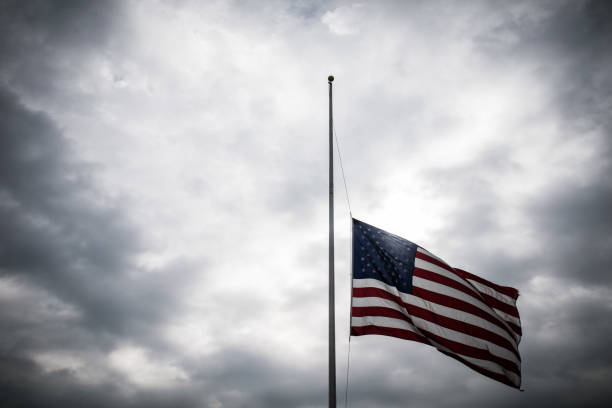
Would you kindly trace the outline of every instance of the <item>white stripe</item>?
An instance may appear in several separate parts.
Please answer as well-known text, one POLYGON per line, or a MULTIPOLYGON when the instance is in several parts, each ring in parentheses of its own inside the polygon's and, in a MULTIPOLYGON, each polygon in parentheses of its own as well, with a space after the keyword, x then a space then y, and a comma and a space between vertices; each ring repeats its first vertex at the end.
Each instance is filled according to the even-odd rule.
POLYGON ((486 294, 499 300, 500 301, 505 303, 511 306, 516 307, 516 303, 514 299, 500 292, 489 286, 473 280, 467 279, 479 292, 486 294))
POLYGON ((518 365, 519 364, 519 360, 514 353, 507 349, 489 341, 472 336, 428 321, 418 317, 412 316, 411 319, 413 323, 416 327, 427 331, 441 337, 460 343, 464 345, 473 347, 481 350, 485 350, 496 356, 513 362, 518 365))
MULTIPOLYGON (((497 291, 493 288, 471 279, 465 279, 465 280, 457 275, 451 273, 446 270, 445 269, 421 259, 415 257, 415 266, 445 276, 463 284, 466 281, 473 285, 473 288, 465 285, 471 289, 475 289, 479 292, 484 293, 493 297, 516 308, 516 301, 511 297, 497 291)), ((504 320, 514 323, 520 327, 521 324, 519 319, 504 312, 494 309, 504 320)), ((453 270, 453 268, 440 258, 428 251, 418 246, 417 251, 432 257, 443 263, 453 270)))
POLYGON ((360 279, 353 279, 353 288, 366 288, 371 287, 381 289, 398 296, 398 291, 396 287, 387 284, 379 280, 371 278, 362 278, 360 279))
MULTIPOLYGON (((446 317, 476 326, 498 335, 509 341, 512 346, 517 350, 517 345, 514 338, 504 330, 486 320, 472 314, 424 300, 416 296, 404 294, 401 294, 402 301, 406 303, 432 312, 438 315, 446 317)), ((399 311, 408 317, 410 317, 409 313, 404 308, 393 301, 377 297, 355 297, 353 300, 353 307, 384 307, 399 311)))
MULTIPOLYGON (((516 308, 516 301, 511 297, 497 291, 493 288, 471 279, 464 279, 474 286, 469 289, 476 289, 478 292, 487 294, 495 298, 516 308)), ((431 271, 447 277, 453 279, 458 282, 464 283, 462 278, 457 275, 450 273, 445 269, 421 259, 415 257, 415 267, 417 267, 431 271)), ((504 320, 512 322, 520 327, 520 320, 513 316, 495 309, 503 318, 504 320)), ((453 268, 440 258, 428 251, 420 247, 418 247, 416 251, 432 257, 443 263, 453 270, 453 268)))
MULTIPOLYGON (((442 284, 424 279, 419 277, 413 276, 413 286, 425 289, 434 292, 453 297, 471 304, 488 313, 502 322, 502 319, 492 310, 490 306, 479 300, 458 290, 442 284)), ((396 287, 384 283, 375 279, 367 278, 369 279, 356 279, 352 280, 358 284, 353 287, 376 287, 387 291, 395 295, 399 296, 399 292, 396 287), (366 282, 357 282, 360 281, 367 281, 367 285, 368 286, 356 286, 359 285, 364 285, 366 282)))
MULTIPOLYGON (((406 311, 401 309, 394 302, 386 301, 395 304, 391 308, 400 311, 409 317, 412 322, 412 324, 399 319, 384 317, 387 319, 392 319, 395 325, 397 320, 406 323, 405 327, 408 327, 413 331, 419 332, 412 327, 423 329, 440 337, 483 350, 487 350, 492 354, 496 356, 513 362, 518 365, 520 360, 509 350, 492 342, 463 333, 457 331, 412 315, 408 315, 406 311)), ((383 326, 399 328, 404 328, 404 327, 388 326, 385 324, 383 326)), ((374 316, 378 318, 382 316, 374 316)))
POLYGON ((351 322, 351 327, 359 327, 372 325, 375 326, 391 328, 400 329, 410 331, 414 333, 418 333, 417 329, 411 324, 403 320, 388 317, 378 316, 365 316, 361 317, 353 316, 351 322))
MULTIPOLYGON (((352 327, 375 326, 406 330, 414 333, 418 333, 412 325, 405 321, 388 317, 374 316, 357 317, 353 316, 351 323, 352 327)), ((510 377, 512 382, 518 385, 519 377, 514 373, 506 370, 498 364, 493 361, 480 359, 466 356, 462 354, 453 351, 443 346, 436 343, 435 347, 439 349, 461 357, 467 361, 495 373, 510 377)))
MULTIPOLYGON (((485 293, 500 300, 501 301, 510 305, 516 308, 516 301, 512 298, 502 293, 496 291, 495 289, 476 281, 469 279, 465 279, 474 286, 474 288, 481 293, 485 293)), ((451 274, 446 270, 419 258, 415 258, 415 267, 419 267, 448 277, 462 283, 463 278, 459 277, 455 274, 451 274), (424 266, 423 262, 432 266, 424 266)), ((425 254, 434 258, 448 266, 449 268, 454 269, 440 258, 428 251, 418 246, 417 251, 418 252, 425 254)), ((520 326, 520 322, 512 316, 509 316, 511 321, 520 326)))
MULTIPOLYGON (((507 323, 486 304, 462 292, 441 284, 416 277, 413 277, 413 286, 420 287, 435 292, 460 299, 475 306, 489 314, 502 324, 510 333, 514 339, 513 343, 517 344, 520 338, 507 324, 507 323)), ((353 279, 353 288, 365 288, 369 287, 381 289, 391 294, 402 298, 408 300, 405 293, 398 291, 396 287, 387 284, 376 279, 368 278, 362 279, 353 279)), ((435 303, 424 300, 416 296, 408 295, 414 298, 423 301, 425 305, 435 303)), ((458 311, 460 312, 472 315, 468 312, 458 311)), ((439 304, 438 307, 445 307, 439 304)))
POLYGON ((394 301, 378 297, 354 297, 352 305, 354 307, 382 307, 395 310, 403 314, 408 317, 410 317, 406 309, 394 301))
MULTIPOLYGON (((480 359, 466 356, 450 351, 441 347, 437 347, 438 349, 442 349, 453 354, 457 355, 463 359, 471 363, 494 373, 503 375, 511 381, 514 385, 518 387, 520 383, 520 376, 513 372, 507 370, 503 367, 493 361, 480 359)), ((520 373, 520 366, 519 371, 520 373)))
POLYGON ((419 252, 429 256, 435 259, 436 259, 451 268, 453 268, 443 260, 432 253, 428 251, 421 247, 417 247, 417 252, 419 252))
POLYGON ((418 277, 413 276, 413 286, 428 290, 455 298, 471 304, 486 312, 500 320, 501 320, 499 316, 495 314, 491 307, 482 301, 454 288, 418 277))
POLYGON ((424 260, 415 257, 415 267, 423 269, 451 279, 461 284, 480 297, 480 295, 471 284, 461 277, 439 266, 424 260))
POLYGON ((492 309, 503 319, 508 322, 510 322, 518 326, 519 327, 521 327, 521 323, 519 318, 510 315, 498 309, 494 308, 492 309))
MULTIPOLYGON (((495 318, 506 327, 508 331, 514 335, 516 343, 520 338, 517 333, 515 333, 504 318, 489 306, 485 303, 451 287, 414 276, 413 277, 413 286, 425 289, 434 292, 453 297, 471 304, 486 312, 495 318)), ((502 312, 501 312, 505 316, 512 317, 502 312)))

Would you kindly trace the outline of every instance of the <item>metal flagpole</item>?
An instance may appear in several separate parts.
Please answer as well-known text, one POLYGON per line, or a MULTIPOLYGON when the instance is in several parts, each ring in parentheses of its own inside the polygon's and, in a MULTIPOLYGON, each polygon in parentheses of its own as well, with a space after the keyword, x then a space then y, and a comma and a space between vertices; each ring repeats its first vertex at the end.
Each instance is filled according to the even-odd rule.
POLYGON ((329 372, 328 376, 329 380, 329 408, 336 408, 336 377, 335 344, 335 303, 334 272, 334 212, 333 179, 333 121, 332 98, 332 84, 334 77, 330 75, 328 78, 329 92, 329 326, 328 330, 329 336, 329 372))

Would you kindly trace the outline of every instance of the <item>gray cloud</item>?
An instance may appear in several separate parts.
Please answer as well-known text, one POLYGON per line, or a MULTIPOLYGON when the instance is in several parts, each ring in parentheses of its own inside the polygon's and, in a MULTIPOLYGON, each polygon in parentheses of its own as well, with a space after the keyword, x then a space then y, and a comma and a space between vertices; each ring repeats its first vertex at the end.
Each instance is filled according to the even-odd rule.
MULTIPOLYGON (((137 304, 125 307, 132 299, 117 280, 130 266, 130 256, 136 253, 141 245, 138 236, 129 226, 118 208, 104 203, 104 196, 87 186, 91 182, 87 169, 69 161, 65 141, 50 121, 42 115, 30 112, 18 104, 15 97, 4 92, 2 96, 3 115, 8 118, 2 140, 2 191, 3 195, 2 222, 5 233, 1 253, 2 269, 5 275, 27 277, 78 304, 100 325, 119 330, 126 313, 118 313, 121 309, 137 311, 137 304)), ((149 305, 136 314, 155 313, 149 305)))
POLYGON ((569 129, 564 134, 568 137, 576 137, 592 128, 603 128, 607 134, 606 140, 608 145, 612 131, 609 112, 612 101, 611 95, 612 81, 608 73, 612 67, 612 57, 608 45, 612 39, 612 27, 609 22, 612 14, 612 7, 608 1, 595 0, 562 2, 558 7, 553 8, 543 17, 536 13, 532 16, 522 15, 514 17, 507 15, 503 22, 480 36, 476 42, 481 49, 497 58, 511 62, 523 58, 530 59, 536 72, 545 82, 552 81, 556 95, 554 102, 569 129))
MULTIPOLYGON (((3 39, 0 45, 0 53, 4 56, 0 65, 0 78, 2 82, 38 98, 55 97, 63 91, 80 70, 84 69, 83 60, 94 49, 104 49, 111 37, 119 9, 114 1, 101 3, 92 1, 35 1, 25 4, 18 1, 3 1, 0 5, 0 33, 3 39)), ((74 103, 73 108, 77 107, 79 103, 74 103)))
POLYGON ((66 351, 75 355, 104 353, 116 347, 117 342, 132 339, 141 343, 156 343, 161 353, 166 345, 156 339, 156 330, 178 304, 169 288, 179 289, 192 266, 185 262, 175 265, 180 276, 167 269, 136 278, 130 277, 130 273, 139 270, 133 258, 143 247, 143 241, 126 217, 122 208, 96 189, 90 166, 74 160, 68 143, 50 119, 41 113, 33 112, 21 105, 14 94, 1 90, 0 95, 0 111, 4 120, 2 137, 0 141, 0 220, 3 238, 0 244, 0 268, 2 279, 19 289, 20 297, 2 303, 2 395, 6 406, 38 406, 44 401, 66 406, 78 405, 84 401, 91 401, 99 406, 124 405, 145 405, 181 404, 182 397, 174 394, 172 401, 146 396, 125 398, 117 395, 112 382, 94 386, 85 384, 68 371, 43 372, 32 359, 32 353, 66 351), (35 291, 33 295, 24 298, 24 291, 35 291))
POLYGON ((115 382, 93 385, 85 383, 74 377, 74 373, 67 370, 55 371, 46 373, 28 359, 15 356, 3 356, 0 360, 0 386, 2 390, 0 394, 0 402, 7 407, 37 407, 50 405, 72 407, 85 405, 95 407, 123 406, 138 407, 166 407, 170 406, 185 407, 195 407, 200 406, 200 400, 193 390, 186 389, 176 390, 172 392, 159 392, 155 391, 127 393, 115 382))
POLYGON ((583 283, 608 286, 612 283, 609 272, 609 267, 612 263, 612 218, 609 209, 612 204, 612 187, 609 183, 603 182, 597 183, 595 179, 593 184, 581 187, 563 188, 552 192, 544 199, 533 205, 533 216, 542 232, 541 239, 552 248, 548 268, 558 274, 567 276, 583 283))
MULTIPOLYGON (((497 4, 474 2, 468 4, 387 2, 359 5, 341 2, 192 3, 188 1, 150 5, 98 2, 3 2, 0 8, 0 230, 0 403, 4 406, 303 407, 325 405, 326 162, 325 76, 336 68, 336 120, 354 210, 359 218, 406 219, 428 248, 450 262, 498 282, 518 287, 525 335, 521 345, 526 393, 519 393, 476 375, 431 348, 379 337, 353 339, 349 401, 353 407, 446 406, 603 406, 610 400, 611 355, 608 351, 612 238, 610 162, 612 76, 610 4, 601 1, 497 4), (321 99, 310 90, 314 75, 321 80, 321 99), (486 122, 487 114, 503 123, 486 122)), ((340 223, 337 230, 338 314, 345 314, 348 241, 340 223)), ((343 401, 345 342, 338 333, 338 396, 343 401)), ((344 211, 342 184, 337 178, 337 215, 344 211)))

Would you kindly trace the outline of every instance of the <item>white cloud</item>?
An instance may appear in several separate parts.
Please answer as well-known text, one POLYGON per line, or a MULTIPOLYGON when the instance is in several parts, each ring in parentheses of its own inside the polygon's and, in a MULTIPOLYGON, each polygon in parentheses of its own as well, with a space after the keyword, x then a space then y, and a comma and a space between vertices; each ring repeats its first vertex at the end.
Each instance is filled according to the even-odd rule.
POLYGON ((127 380, 140 386, 156 388, 172 387, 178 382, 186 381, 189 379, 186 373, 178 366, 172 362, 154 358, 155 353, 137 346, 125 346, 112 351, 109 355, 109 364, 128 379, 127 380))
POLYGON ((357 3, 346 6, 341 6, 331 11, 326 12, 321 18, 322 22, 328 26, 330 31, 339 36, 354 35, 360 33, 360 25, 364 24, 368 17, 362 4, 357 3))

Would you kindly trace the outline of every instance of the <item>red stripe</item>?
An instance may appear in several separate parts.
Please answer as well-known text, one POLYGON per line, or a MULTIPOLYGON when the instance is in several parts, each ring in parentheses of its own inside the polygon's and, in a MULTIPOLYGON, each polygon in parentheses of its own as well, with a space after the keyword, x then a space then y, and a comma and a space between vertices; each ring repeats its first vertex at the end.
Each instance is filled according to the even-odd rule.
MULTIPOLYGON (((484 300, 485 303, 492 307, 502 311, 510 315, 518 318, 519 316, 517 308, 487 294, 479 291, 467 281, 468 287, 450 278, 422 268, 415 267, 413 275, 454 288, 479 300, 484 300)), ((465 279, 465 277, 457 274, 460 278, 465 279)), ((452 270, 448 272, 455 273, 452 270)))
MULTIPOLYGON (((471 368, 481 374, 510 386, 514 388, 520 388, 520 383, 517 385, 512 382, 510 378, 498 373, 492 372, 486 369, 476 365, 464 359, 459 356, 447 352, 442 350, 438 350, 451 358, 455 359, 471 368)), ((519 375, 519 382, 520 380, 520 373, 519 375)))
MULTIPOLYGON (((416 257, 436 265, 450 272, 454 273, 458 276, 464 279, 470 279, 485 285, 500 293, 510 297, 515 300, 518 298, 518 290, 511 287, 501 286, 493 283, 485 279, 458 268, 453 268, 433 257, 424 253, 417 252, 416 257)), ((487 295, 490 299, 494 299, 494 303, 496 308, 514 316, 519 317, 516 308, 487 295)), ((425 269, 417 268, 415 266, 415 273, 418 269, 422 271, 425 269)))
MULTIPOLYGON (((412 336, 419 336, 422 343, 424 339, 429 339, 455 353, 461 354, 468 357, 471 357, 494 362, 507 370, 520 374, 520 368, 513 362, 493 354, 486 349, 482 349, 460 343, 434 334, 419 327, 419 332, 424 334, 422 336, 414 333, 408 330, 391 328, 371 325, 366 327, 378 327, 384 330, 400 330, 404 332, 412 333, 412 336)), ((387 335, 397 337, 391 332, 387 335)), ((426 343, 435 346, 428 341, 426 343)), ((377 316, 376 314, 372 314, 373 316, 377 316)))
POLYGON ((484 301, 480 293, 467 281, 465 282, 470 286, 468 287, 452 279, 447 277, 428 270, 423 269, 415 267, 413 275, 427 280, 439 283, 443 285, 451 287, 473 297, 474 298, 480 301, 484 301))
POLYGON ((512 298, 515 300, 518 298, 519 294, 518 290, 514 288, 505 286, 501 286, 493 283, 485 279, 464 270, 457 268, 453 268, 457 274, 465 279, 469 279, 473 280, 490 287, 495 290, 512 298))
POLYGON ((480 317, 496 325, 504 330, 513 337, 514 335, 502 321, 501 317, 497 315, 494 316, 479 308, 469 303, 459 299, 417 287, 413 287, 413 295, 428 301, 463 311, 480 317))
MULTIPOLYGON (((419 317, 436 324, 463 333, 472 337, 478 338, 489 341, 510 351, 521 361, 519 354, 511 343, 506 339, 496 334, 476 326, 445 317, 437 315, 429 311, 409 305, 406 305, 408 312, 411 316, 419 317)), ((408 316, 396 310, 383 307, 352 307, 352 315, 360 317, 367 316, 381 316, 399 319, 414 324, 408 316)), ((457 345, 471 348, 473 353, 475 349, 482 351, 482 349, 475 347, 462 344, 453 340, 448 340, 457 345)), ((473 355, 461 352, 461 353, 472 357, 473 355)), ((418 330, 423 330, 420 326, 418 330)), ((509 361, 504 358, 503 361, 509 361)), ((437 337, 443 339, 443 337, 437 337)))
POLYGON ((490 353, 488 349, 482 349, 457 342, 437 335, 426 330, 420 329, 421 332, 428 338, 440 344, 453 352, 466 356, 494 362, 506 369, 520 375, 520 367, 515 363, 502 357, 490 353))
POLYGON ((424 279, 442 284, 453 288, 473 297, 478 300, 482 301, 490 307, 495 308, 515 317, 519 318, 518 309, 487 294, 480 292, 470 284, 469 288, 454 280, 445 276, 423 269, 415 267, 413 275, 424 279))
POLYGON ((420 252, 416 251, 416 258, 418 258, 424 260, 428 262, 436 265, 451 272, 454 272, 453 268, 449 265, 427 254, 420 252))
MULTIPOLYGON (((399 338, 418 342, 430 345, 428 341, 420 336, 410 331, 406 330, 375 326, 371 325, 369 326, 351 327, 351 336, 374 335, 381 335, 399 338)), ((446 355, 461 362, 476 371, 488 377, 501 382, 515 388, 520 388, 510 381, 510 379, 501 374, 492 372, 467 361, 461 357, 445 351, 439 350, 446 355)))
MULTIPOLYGON (((404 302, 398 297, 378 288, 353 288, 353 297, 377 297, 386 299, 392 301, 404 309, 410 315, 418 317, 439 325, 468 335, 486 340, 512 351, 520 361, 520 356, 517 349, 509 340, 498 334, 476 325, 437 314, 430 310, 418 307, 404 302)), ((374 309, 381 308, 391 311, 395 315, 375 314, 371 315, 375 315, 399 318, 412 323, 404 314, 392 309, 381 307, 358 307, 354 306, 351 310, 362 309, 374 309)), ((365 316, 368 314, 353 314, 356 316, 365 316)), ((515 338, 504 328, 511 338, 515 338)), ((501 327, 498 323, 496 326, 501 327)))
MULTIPOLYGON (((520 336, 522 336, 522 331, 521 327, 512 322, 506 321, 507 324, 511 327, 514 332, 520 336)), ((520 339, 519 340, 520 342, 520 339)))
POLYGON ((493 308, 497 309, 506 313, 512 316, 519 318, 518 309, 491 296, 485 293, 480 292, 483 296, 488 304, 493 308))
POLYGON ((421 308, 412 305, 404 304, 409 314, 426 320, 430 322, 456 331, 467 335, 491 342, 510 351, 516 356, 519 361, 521 360, 519 353, 514 344, 506 338, 496 333, 476 325, 437 314, 429 310, 421 308))
MULTIPOLYGON (((500 322, 501 317, 496 318, 490 314, 471 304, 461 300, 417 287, 413 287, 413 295, 440 305, 445 306, 469 313, 482 318, 506 331, 512 338, 514 335, 504 324, 500 322)), ((401 306, 403 303, 400 298, 381 289, 368 287, 369 288, 353 288, 353 297, 378 297, 390 300, 397 303, 401 306)))
MULTIPOLYGON (((520 362, 521 359, 517 349, 509 340, 498 334, 481 327, 465 322, 440 315, 426 309, 404 303, 403 305, 406 311, 410 316, 414 316, 449 329, 477 338, 488 341, 506 349, 513 353, 520 362)), ((408 322, 413 323, 405 314, 393 309, 382 307, 376 307, 353 307, 353 316, 383 316, 397 318, 408 322)))
POLYGON ((427 344, 430 344, 425 338, 413 332, 407 330, 392 328, 370 325, 368 326, 351 327, 351 335, 356 336, 375 334, 382 335, 415 341, 427 344))
POLYGON ((402 307, 403 303, 399 297, 392 294, 384 290, 377 288, 368 287, 366 288, 353 288, 353 297, 377 297, 382 298, 396 302, 396 303, 402 307))

